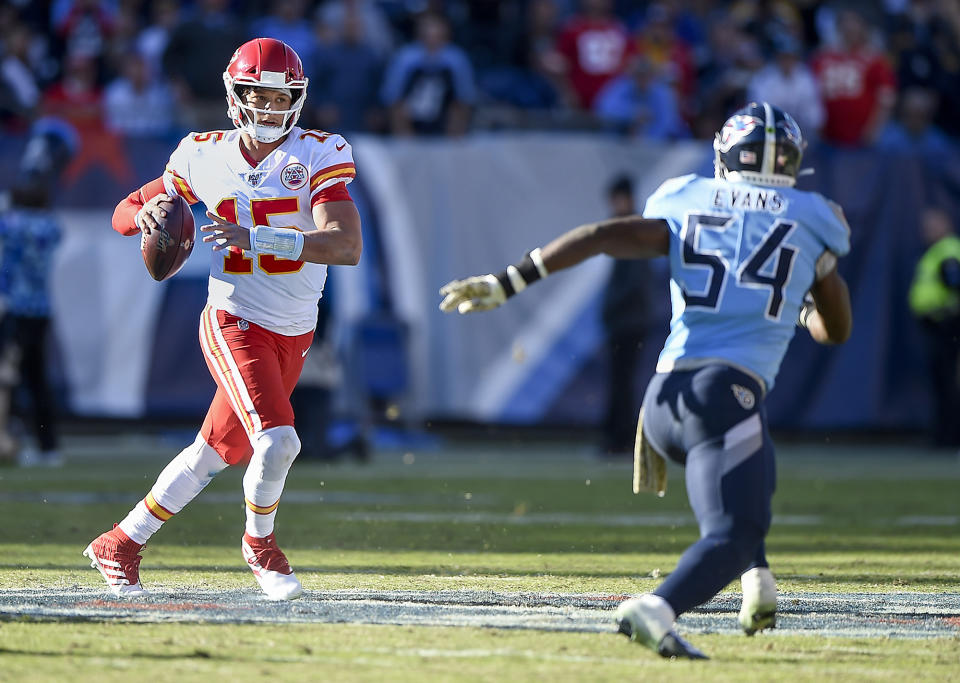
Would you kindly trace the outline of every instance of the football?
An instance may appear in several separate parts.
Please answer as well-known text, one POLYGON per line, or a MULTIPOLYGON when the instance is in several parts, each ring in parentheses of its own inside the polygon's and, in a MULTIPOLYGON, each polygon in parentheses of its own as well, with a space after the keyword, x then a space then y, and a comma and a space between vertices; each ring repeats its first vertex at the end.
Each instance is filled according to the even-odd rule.
POLYGON ((141 232, 141 250, 146 269, 155 280, 160 281, 170 278, 178 272, 191 253, 195 240, 195 221, 190 207, 182 197, 176 195, 171 202, 164 202, 160 205, 166 210, 166 216, 159 220, 160 228, 151 230, 149 234, 141 232))

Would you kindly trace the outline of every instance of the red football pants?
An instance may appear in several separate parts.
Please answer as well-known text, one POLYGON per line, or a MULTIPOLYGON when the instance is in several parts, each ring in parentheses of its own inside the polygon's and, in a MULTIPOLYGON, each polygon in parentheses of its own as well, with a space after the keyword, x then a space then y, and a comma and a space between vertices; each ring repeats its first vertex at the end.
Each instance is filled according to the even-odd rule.
POLYGON ((252 455, 251 437, 262 430, 283 425, 295 425, 290 396, 298 380, 313 337, 313 331, 297 336, 283 336, 221 310, 216 310, 206 306, 200 318, 200 344, 209 369, 217 384, 217 390, 201 428, 201 435, 219 454, 226 463, 233 465, 246 463, 252 455))

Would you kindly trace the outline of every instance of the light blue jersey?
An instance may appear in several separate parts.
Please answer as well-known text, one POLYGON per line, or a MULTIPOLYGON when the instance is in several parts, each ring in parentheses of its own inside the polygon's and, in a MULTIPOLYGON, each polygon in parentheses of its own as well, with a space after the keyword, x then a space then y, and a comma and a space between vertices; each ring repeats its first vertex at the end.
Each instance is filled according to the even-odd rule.
POLYGON ((717 360, 745 369, 763 380, 767 390, 771 389, 792 336, 804 296, 814 282, 816 262, 826 249, 839 257, 849 252, 849 228, 839 207, 819 194, 786 187, 776 188, 689 175, 668 180, 648 199, 642 216, 666 220, 672 233, 670 248, 672 318, 670 334, 659 357, 657 372, 696 367, 717 360))

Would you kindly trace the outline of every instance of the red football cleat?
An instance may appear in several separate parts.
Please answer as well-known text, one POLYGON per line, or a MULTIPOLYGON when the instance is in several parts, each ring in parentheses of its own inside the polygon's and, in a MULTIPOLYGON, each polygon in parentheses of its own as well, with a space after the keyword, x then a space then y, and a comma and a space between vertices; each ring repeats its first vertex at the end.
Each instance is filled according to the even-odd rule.
POLYGON ((244 557, 267 597, 272 600, 290 600, 298 598, 302 592, 302 585, 292 570, 284 554, 277 546, 274 533, 260 539, 244 533, 241 548, 244 557))
POLYGON ((118 596, 130 596, 146 594, 139 581, 139 565, 142 558, 139 553, 143 546, 130 538, 115 524, 113 529, 102 534, 86 547, 82 554, 91 559, 91 567, 98 569, 106 581, 111 592, 118 596))

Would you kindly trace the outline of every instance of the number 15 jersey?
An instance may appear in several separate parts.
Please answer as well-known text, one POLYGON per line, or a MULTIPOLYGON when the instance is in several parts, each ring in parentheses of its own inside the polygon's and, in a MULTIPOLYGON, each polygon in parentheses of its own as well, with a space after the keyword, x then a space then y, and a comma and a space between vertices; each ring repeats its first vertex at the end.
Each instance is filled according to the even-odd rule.
POLYGON ((658 360, 657 372, 695 367, 718 360, 744 369, 763 381, 767 390, 771 389, 791 338, 805 294, 814 283, 817 260, 827 249, 839 258, 849 252, 849 228, 839 206, 818 194, 787 187, 769 187, 689 175, 666 181, 647 201, 643 216, 666 220, 671 230, 670 256, 672 317, 670 333, 658 360))
MULTIPOLYGON (((241 133, 236 130, 193 133, 184 138, 171 156, 163 176, 166 193, 180 195, 191 204, 202 202, 209 211, 230 222, 246 227, 260 225, 309 231, 315 229, 312 211, 314 204, 333 199, 350 199, 346 191, 336 192, 336 183, 348 183, 356 176, 351 149, 342 136, 294 127, 284 142, 259 163, 252 163, 241 149, 241 133)), ((213 253, 208 288, 208 304, 283 335, 293 336, 308 332, 316 326, 318 301, 326 279, 327 266, 231 248, 213 253)))

